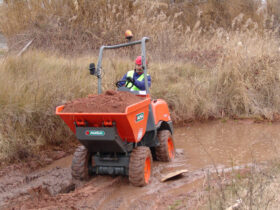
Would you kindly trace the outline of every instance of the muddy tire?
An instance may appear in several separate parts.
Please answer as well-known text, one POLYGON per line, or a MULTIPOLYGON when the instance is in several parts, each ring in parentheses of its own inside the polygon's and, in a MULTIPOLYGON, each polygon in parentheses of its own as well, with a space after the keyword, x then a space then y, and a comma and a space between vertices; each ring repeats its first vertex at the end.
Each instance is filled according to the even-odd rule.
POLYGON ((89 162, 90 155, 88 151, 85 147, 84 145, 80 145, 76 150, 73 156, 71 170, 72 178, 78 180, 87 180, 89 177, 89 173, 88 169, 90 160, 89 162))
POLYGON ((158 132, 158 137, 160 145, 156 147, 155 146, 156 159, 160 161, 167 162, 172 161, 175 157, 175 147, 173 139, 170 131, 168 130, 162 130, 158 132))
POLYGON ((129 168, 129 181, 135 186, 140 186, 138 187, 144 186, 148 184, 152 173, 152 163, 153 161, 150 149, 147 147, 143 146, 139 146, 133 150, 130 157, 129 168))

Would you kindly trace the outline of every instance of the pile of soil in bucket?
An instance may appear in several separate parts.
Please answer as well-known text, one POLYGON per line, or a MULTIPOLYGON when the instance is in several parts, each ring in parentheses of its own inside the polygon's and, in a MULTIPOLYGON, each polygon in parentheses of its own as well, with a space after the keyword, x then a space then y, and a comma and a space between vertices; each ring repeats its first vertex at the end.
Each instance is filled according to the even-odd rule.
POLYGON ((94 95, 90 95, 86 98, 80 98, 66 103, 64 108, 61 113, 124 113, 127 106, 137 103, 143 100, 144 98, 135 95, 129 92, 125 92, 109 90, 104 93, 106 94, 94 95))

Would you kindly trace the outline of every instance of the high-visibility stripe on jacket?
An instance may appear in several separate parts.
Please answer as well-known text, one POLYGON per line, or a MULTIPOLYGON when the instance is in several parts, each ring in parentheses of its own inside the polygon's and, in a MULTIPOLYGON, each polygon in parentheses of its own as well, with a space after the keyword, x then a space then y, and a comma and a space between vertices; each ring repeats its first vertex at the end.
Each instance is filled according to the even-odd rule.
MULTIPOLYGON (((131 90, 136 91, 140 91, 140 90, 137 86, 133 85, 134 86, 130 87, 132 85, 131 83, 127 81, 125 85, 131 89, 131 90)), ((130 77, 133 78, 135 70, 134 72, 134 70, 130 70, 129 72, 128 70, 126 77, 130 77)), ((137 81, 141 81, 140 82, 144 80, 144 73, 138 77, 137 80, 137 81)), ((147 75, 148 77, 148 74, 147 75)))

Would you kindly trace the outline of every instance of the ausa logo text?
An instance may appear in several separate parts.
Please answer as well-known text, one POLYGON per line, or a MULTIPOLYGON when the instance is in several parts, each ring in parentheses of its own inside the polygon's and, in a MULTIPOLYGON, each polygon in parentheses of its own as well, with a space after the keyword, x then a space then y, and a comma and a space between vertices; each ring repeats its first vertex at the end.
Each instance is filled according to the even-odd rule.
POLYGON ((85 133, 86 136, 105 136, 105 131, 101 130, 86 130, 85 133))
POLYGON ((136 122, 138 122, 144 119, 144 113, 143 112, 136 115, 136 122))

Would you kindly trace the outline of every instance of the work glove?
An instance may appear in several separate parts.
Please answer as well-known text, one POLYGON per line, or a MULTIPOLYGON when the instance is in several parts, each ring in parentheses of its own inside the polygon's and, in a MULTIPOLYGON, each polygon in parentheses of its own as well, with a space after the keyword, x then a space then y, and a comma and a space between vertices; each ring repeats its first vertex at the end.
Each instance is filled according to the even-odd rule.
POLYGON ((126 81, 127 80, 129 82, 134 84, 134 79, 130 77, 127 77, 126 81))

